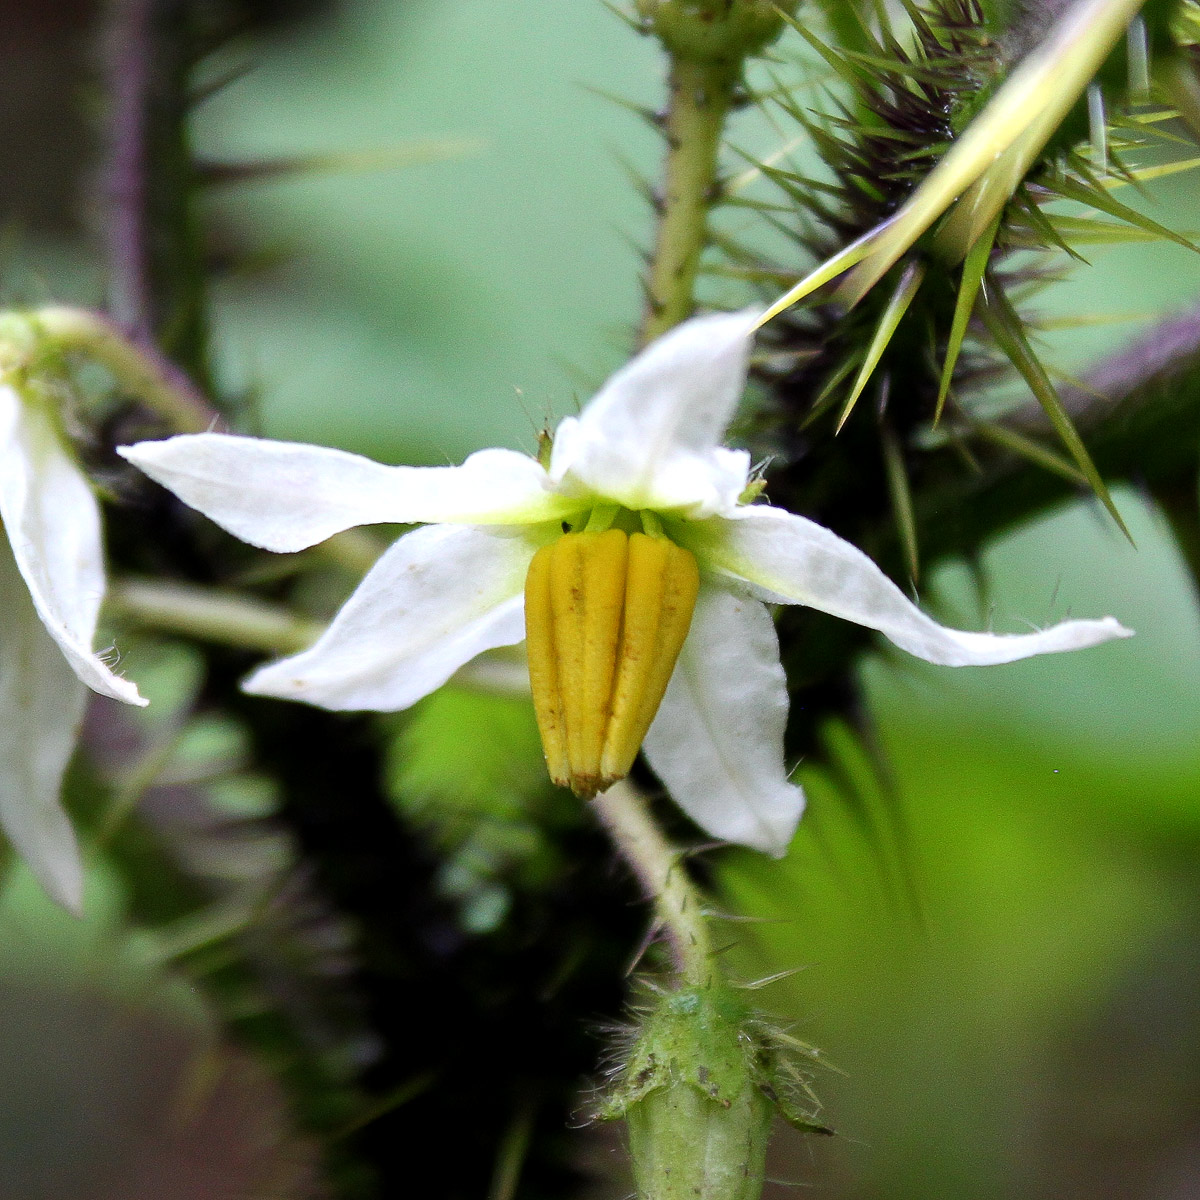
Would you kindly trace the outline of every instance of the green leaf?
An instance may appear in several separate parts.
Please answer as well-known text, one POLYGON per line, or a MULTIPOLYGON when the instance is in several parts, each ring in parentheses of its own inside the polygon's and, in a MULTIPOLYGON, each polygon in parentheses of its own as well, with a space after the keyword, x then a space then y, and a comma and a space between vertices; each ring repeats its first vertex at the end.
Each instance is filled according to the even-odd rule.
POLYGON ((484 693, 446 685, 413 707, 390 748, 385 776, 389 792, 410 816, 440 827, 481 817, 505 821, 521 820, 529 815, 530 798, 548 790, 537 728, 531 704, 526 699, 484 693))
POLYGON ((810 411, 802 423, 801 428, 805 428, 831 406, 837 390, 862 360, 862 351, 856 351, 847 355, 826 381, 821 390, 813 400, 810 411))

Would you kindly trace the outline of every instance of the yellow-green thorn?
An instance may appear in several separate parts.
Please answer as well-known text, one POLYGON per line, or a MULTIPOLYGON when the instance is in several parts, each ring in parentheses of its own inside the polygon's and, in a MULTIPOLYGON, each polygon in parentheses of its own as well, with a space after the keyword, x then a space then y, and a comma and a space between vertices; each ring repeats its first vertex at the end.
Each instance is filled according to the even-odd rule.
POLYGON ((899 324, 917 292, 925 276, 925 266, 915 259, 907 264, 881 316, 854 385, 837 424, 835 432, 840 431, 879 363, 899 324))

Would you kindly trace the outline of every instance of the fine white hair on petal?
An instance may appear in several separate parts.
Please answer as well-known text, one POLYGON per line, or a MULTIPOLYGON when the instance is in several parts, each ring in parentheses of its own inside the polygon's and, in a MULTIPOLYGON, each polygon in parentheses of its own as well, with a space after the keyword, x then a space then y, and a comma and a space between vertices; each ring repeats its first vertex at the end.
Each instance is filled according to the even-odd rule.
POLYGON ((78 915, 82 906, 83 874, 75 836, 59 799, 63 775, 74 750, 88 692, 42 624, 8 547, 0 541, 0 603, 5 618, 0 644, 0 828, 51 898, 78 915))
POLYGON ((99 506, 84 476, 63 445, 48 413, 37 403, 24 401, 11 386, 0 385, 0 515, 14 558, 40 620, 79 679, 96 692, 132 704, 145 705, 134 683, 119 677, 91 650, 106 583, 99 506))
POLYGON ((561 423, 555 437, 550 469, 551 478, 566 489, 588 490, 632 507, 686 511, 703 516, 732 507, 746 483, 749 457, 718 445, 745 388, 748 360, 759 312, 748 311, 694 317, 660 337, 614 374, 580 414, 561 423))
POLYGON ((785 852, 804 807, 803 791, 788 780, 783 757, 783 739, 789 703, 776 633, 770 615, 761 602, 707 586, 701 589, 689 634, 659 710, 643 744, 647 759, 679 806, 708 834, 779 856, 785 852))
POLYGON ((821 525, 765 504, 739 508, 729 519, 718 518, 692 526, 686 540, 708 565, 748 583, 760 597, 774 602, 809 606, 881 632, 904 651, 930 662, 950 666, 1001 664, 1040 654, 1080 649, 1133 634, 1113 618, 1067 621, 1035 633, 1007 635, 967 632, 943 627, 922 612, 865 554, 821 525))
POLYGON ((275 552, 298 552, 353 526, 378 523, 518 524, 556 519, 578 506, 554 494, 545 469, 528 456, 504 449, 479 450, 458 467, 388 466, 348 452, 326 447, 215 433, 204 433, 138 443, 118 450, 128 461, 241 540, 275 552))
POLYGON ((392 711, 404 709, 445 683, 454 672, 483 651, 520 642, 524 637, 523 587, 536 542, 513 530, 436 524, 418 529, 398 539, 375 564, 317 642, 309 650, 259 669, 242 685, 247 692, 306 702, 330 709, 392 711))

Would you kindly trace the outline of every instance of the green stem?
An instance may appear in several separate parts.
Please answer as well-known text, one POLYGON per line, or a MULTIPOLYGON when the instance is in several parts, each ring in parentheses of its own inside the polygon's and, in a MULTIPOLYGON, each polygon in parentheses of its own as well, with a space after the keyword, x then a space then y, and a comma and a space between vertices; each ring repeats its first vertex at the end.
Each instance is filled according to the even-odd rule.
POLYGON ((126 578, 111 584, 106 600, 106 612, 112 618, 131 625, 167 632, 234 647, 280 654, 294 653, 310 646, 324 629, 321 624, 266 603, 192 585, 126 578))
POLYGON ((163 417, 175 432, 201 432, 211 427, 217 416, 203 395, 178 368, 150 345, 136 345, 110 320, 92 311, 61 306, 49 306, 26 314, 37 332, 57 350, 64 353, 81 352, 107 369, 123 389, 163 417))
POLYGON ((669 940, 676 969, 683 983, 689 986, 709 986, 715 971, 711 945, 700 893, 693 884, 682 861, 682 852, 665 838, 648 811, 644 799, 627 781, 621 781, 595 797, 592 803, 600 820, 619 851, 655 904, 657 920, 669 940))
POLYGON ((698 262, 706 241, 708 213, 718 192, 717 163, 721 136, 741 70, 741 61, 699 62, 675 57, 670 68, 668 108, 664 124, 667 148, 659 225, 646 283, 647 307, 641 331, 641 343, 645 345, 692 314, 698 262))

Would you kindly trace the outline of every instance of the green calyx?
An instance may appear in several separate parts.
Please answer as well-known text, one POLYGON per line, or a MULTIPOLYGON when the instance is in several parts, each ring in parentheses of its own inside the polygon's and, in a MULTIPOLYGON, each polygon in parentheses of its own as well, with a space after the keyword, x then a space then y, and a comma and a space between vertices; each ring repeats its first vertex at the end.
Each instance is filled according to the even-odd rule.
POLYGON ((790 14, 798 6, 798 0, 782 0, 781 4, 766 0, 636 0, 637 9, 648 31, 653 32, 675 58, 700 63, 718 63, 740 60, 761 50, 779 35, 783 24, 780 10, 790 14))
POLYGON ((805 1131, 831 1132, 812 1121, 811 1111, 816 1105, 795 1062, 797 1051, 811 1055, 748 1008, 732 989, 721 986, 685 988, 663 995, 645 1016, 623 1069, 599 1109, 602 1119, 626 1119, 639 1198, 659 1200, 755 1200, 762 1188, 764 1160, 773 1110, 805 1131))

